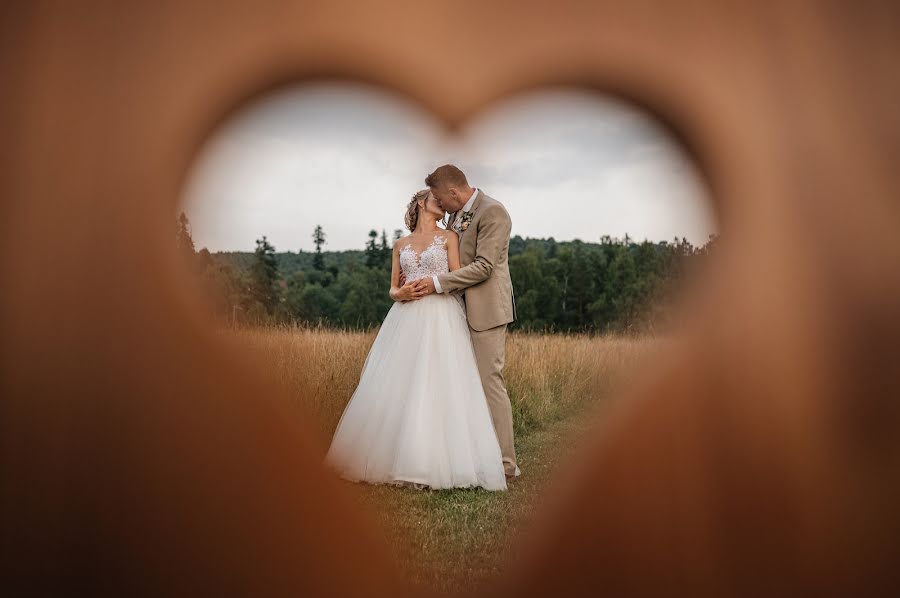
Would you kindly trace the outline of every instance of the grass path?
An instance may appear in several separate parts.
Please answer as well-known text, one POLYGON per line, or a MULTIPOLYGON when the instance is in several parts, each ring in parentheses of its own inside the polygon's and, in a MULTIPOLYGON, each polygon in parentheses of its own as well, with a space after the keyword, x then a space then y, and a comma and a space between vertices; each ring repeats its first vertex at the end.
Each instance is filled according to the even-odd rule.
MULTIPOLYGON (((528 527, 551 490, 552 476, 582 444, 593 425, 615 400, 616 386, 628 378, 663 345, 662 339, 600 336, 511 333, 507 338, 505 378, 512 403, 516 450, 522 477, 510 483, 507 491, 491 492, 482 489, 428 490, 343 482, 362 507, 368 509, 380 524, 406 580, 424 590, 445 592, 473 590, 516 558, 518 532, 528 527)), ((223 337, 240 342, 272 378, 282 383, 299 417, 318 428, 323 456, 344 408, 359 382, 360 373, 376 332, 337 331, 317 328, 267 328, 222 331, 223 337)))
POLYGON ((490 576, 499 573, 504 564, 515 556, 517 532, 525 527, 537 513, 548 490, 548 480, 554 472, 582 443, 601 410, 591 410, 582 408, 547 426, 516 439, 518 461, 524 475, 510 484, 507 492, 491 492, 480 489, 463 489, 434 491, 348 483, 362 506, 372 510, 394 550, 404 577, 422 589, 445 592, 473 589, 490 576))

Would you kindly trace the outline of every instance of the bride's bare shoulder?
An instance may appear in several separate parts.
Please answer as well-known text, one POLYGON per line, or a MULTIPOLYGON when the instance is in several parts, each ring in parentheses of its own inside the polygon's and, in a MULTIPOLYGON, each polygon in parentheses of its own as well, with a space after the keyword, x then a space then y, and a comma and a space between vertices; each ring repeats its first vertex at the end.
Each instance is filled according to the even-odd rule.
POLYGON ((393 249, 396 251, 400 251, 411 243, 409 234, 408 236, 401 237, 396 239, 393 244, 393 249))
POLYGON ((441 230, 441 234, 447 242, 459 242, 459 236, 457 232, 448 228, 447 230, 441 230))

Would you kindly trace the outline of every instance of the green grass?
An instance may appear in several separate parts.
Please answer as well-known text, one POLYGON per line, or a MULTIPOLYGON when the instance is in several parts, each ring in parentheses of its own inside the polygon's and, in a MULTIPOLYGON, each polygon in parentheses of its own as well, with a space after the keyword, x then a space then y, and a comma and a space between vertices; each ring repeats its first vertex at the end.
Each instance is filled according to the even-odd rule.
POLYGON ((600 411, 583 409, 573 411, 544 428, 516 437, 517 456, 522 476, 509 484, 506 492, 492 492, 480 489, 425 490, 343 482, 351 487, 359 504, 373 513, 393 549, 404 577, 423 589, 448 593, 473 589, 493 575, 500 573, 507 562, 516 557, 516 534, 526 527, 539 510, 548 492, 548 484, 554 472, 580 445, 600 411))
MULTIPOLYGON (((550 490, 553 475, 581 445, 598 419, 602 418, 618 384, 629 377, 640 363, 662 345, 662 340, 568 335, 515 334, 508 336, 505 377, 512 404, 517 458, 523 476, 509 483, 507 491, 492 492, 480 489, 429 490, 341 481, 361 507, 370 511, 383 531, 406 580, 424 591, 449 593, 476 589, 515 559, 519 546, 516 535, 533 521, 550 490)), ((311 329, 267 328, 223 332, 238 336, 285 387, 298 415, 320 430, 323 456, 340 416, 358 382, 361 368, 376 333, 311 329)))

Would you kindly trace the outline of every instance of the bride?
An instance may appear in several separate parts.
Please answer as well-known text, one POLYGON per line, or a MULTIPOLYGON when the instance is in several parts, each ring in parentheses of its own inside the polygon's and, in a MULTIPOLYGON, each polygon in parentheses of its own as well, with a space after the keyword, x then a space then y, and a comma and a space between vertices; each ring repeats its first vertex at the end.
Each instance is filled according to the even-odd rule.
POLYGON ((424 295, 415 281, 459 268, 459 241, 456 232, 439 229, 437 223, 445 214, 427 187, 414 195, 408 206, 405 221, 411 234, 394 243, 390 295, 395 302, 386 316, 366 358, 358 385, 340 419, 324 461, 341 477, 353 481, 437 489, 459 487, 482 487, 488 490, 503 490, 507 488, 501 452, 479 376, 464 309, 457 295, 441 294, 424 295), (399 287, 401 270, 408 282, 399 287))

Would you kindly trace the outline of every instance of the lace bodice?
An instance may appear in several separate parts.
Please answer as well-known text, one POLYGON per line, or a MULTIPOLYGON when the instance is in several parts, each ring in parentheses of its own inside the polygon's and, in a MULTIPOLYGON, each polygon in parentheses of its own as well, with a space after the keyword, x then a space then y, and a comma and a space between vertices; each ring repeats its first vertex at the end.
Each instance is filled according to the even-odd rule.
POLYGON ((446 238, 441 235, 436 235, 431 244, 419 254, 408 244, 400 250, 399 259, 402 271, 406 278, 407 282, 422 278, 445 273, 449 271, 448 256, 446 246, 446 238))

